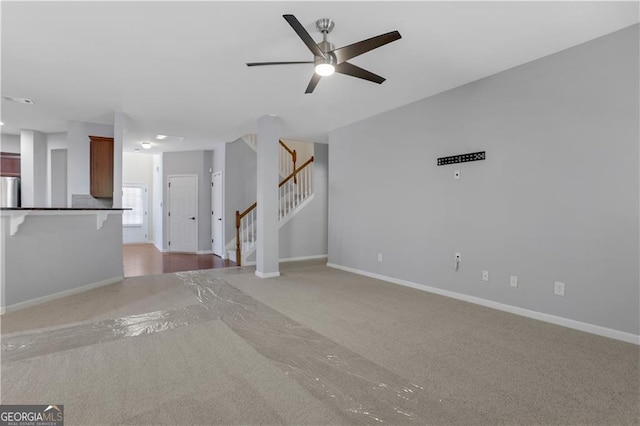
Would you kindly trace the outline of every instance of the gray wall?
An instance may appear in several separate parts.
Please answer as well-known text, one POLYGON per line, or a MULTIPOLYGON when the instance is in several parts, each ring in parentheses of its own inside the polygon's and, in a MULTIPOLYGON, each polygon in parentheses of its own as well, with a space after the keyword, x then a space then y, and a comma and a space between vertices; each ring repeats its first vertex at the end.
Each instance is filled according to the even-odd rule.
MULTIPOLYGON (((209 171, 212 167, 212 162, 213 156, 211 151, 190 151, 186 152, 167 152, 162 155, 163 163, 162 167, 163 179, 163 188, 168 188, 168 175, 193 174, 198 175, 198 251, 211 251, 211 174, 209 171)), ((164 251, 168 249, 168 213, 165 208, 163 214, 164 231, 163 246, 164 251)), ((167 206, 168 196, 168 190, 163 191, 163 205, 167 206)))
POLYGON ((50 183, 49 187, 50 191, 50 207, 67 207, 67 149, 53 149, 49 151, 50 155, 50 183))
POLYGON ((280 229, 279 240, 280 245, 279 252, 280 259, 314 256, 327 254, 327 218, 328 212, 327 208, 328 198, 328 145, 315 143, 313 147, 314 154, 313 173, 313 184, 314 196, 313 200, 293 217, 280 229))
POLYGON ((639 335, 639 187, 638 116, 639 34, 637 25, 590 42, 334 131, 330 134, 329 219, 329 262, 365 271, 639 335), (437 157, 486 150, 487 161, 436 167, 437 157), (564 298, 553 294, 554 280, 567 283, 564 298), (463 253, 459 272, 452 268, 455 251, 463 253), (509 275, 519 276, 519 288, 509 287, 509 275), (490 282, 481 282, 481 270, 490 270, 490 282), (462 180, 453 180, 454 169, 461 170, 462 180), (384 253, 384 262, 377 262, 377 253, 384 253))
POLYGON ((0 152, 16 153, 20 153, 20 135, 0 134, 0 152))
POLYGON ((241 212, 257 201, 257 154, 241 138, 231 143, 226 144, 225 150, 224 201, 224 209, 225 245, 235 238, 236 233, 235 228, 235 211, 241 212))
POLYGON ((67 150, 67 132, 59 132, 57 133, 50 133, 46 134, 47 146, 47 182, 46 189, 47 205, 54 207, 67 207, 67 202, 68 198, 67 193, 68 184, 67 179, 67 171, 68 167, 67 162, 68 155, 67 150))

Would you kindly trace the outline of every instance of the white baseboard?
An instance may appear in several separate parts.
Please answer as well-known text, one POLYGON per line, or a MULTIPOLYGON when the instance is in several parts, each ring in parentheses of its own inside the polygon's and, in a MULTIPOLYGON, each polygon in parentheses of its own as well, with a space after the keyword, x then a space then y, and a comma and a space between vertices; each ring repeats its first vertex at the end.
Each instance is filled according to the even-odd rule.
POLYGON ((280 276, 280 272, 264 273, 257 271, 255 271, 255 275, 259 277, 264 279, 269 278, 278 277, 280 276))
MULTIPOLYGON (((286 258, 282 258, 278 259, 279 263, 293 262, 300 261, 318 259, 325 259, 329 256, 326 254, 322 255, 317 255, 297 257, 286 258)), ((247 261, 242 264, 242 266, 254 266, 256 265, 256 261, 247 261)))
POLYGON ((322 255, 318 255, 304 256, 298 257, 284 258, 280 258, 279 261, 284 263, 288 262, 292 262, 308 260, 320 259, 324 259, 328 258, 328 254, 324 254, 322 255))
POLYGON ((213 254, 213 251, 211 250, 198 250, 197 249, 196 254, 213 254))
POLYGON ((573 329, 630 343, 640 345, 640 335, 638 335, 578 321, 566 318, 530 310, 468 295, 412 282, 365 271, 331 263, 327 263, 327 266, 333 268, 404 286, 452 298, 487 307, 534 319, 573 329))
POLYGON ((119 276, 94 283, 48 295, 0 308, 0 315, 4 315, 7 312, 11 312, 58 299, 87 291, 93 289, 123 281, 125 276, 119 276))

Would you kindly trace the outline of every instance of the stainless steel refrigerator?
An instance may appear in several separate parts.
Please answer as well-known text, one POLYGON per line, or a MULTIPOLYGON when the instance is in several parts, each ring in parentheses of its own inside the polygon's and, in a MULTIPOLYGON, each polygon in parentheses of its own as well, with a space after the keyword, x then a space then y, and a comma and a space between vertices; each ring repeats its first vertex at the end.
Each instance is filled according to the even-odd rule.
POLYGON ((20 178, 16 177, 0 177, 0 207, 20 207, 20 178))

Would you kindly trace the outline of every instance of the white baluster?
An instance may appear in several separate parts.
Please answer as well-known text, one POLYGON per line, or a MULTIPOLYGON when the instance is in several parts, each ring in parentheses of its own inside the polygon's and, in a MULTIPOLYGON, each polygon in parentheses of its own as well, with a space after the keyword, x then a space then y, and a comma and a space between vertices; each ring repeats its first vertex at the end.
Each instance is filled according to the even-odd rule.
POLYGON ((285 216, 287 216, 289 211, 289 202, 290 190, 289 185, 290 187, 290 181, 288 181, 285 186, 286 187, 285 196, 285 216))
POLYGON ((304 170, 304 197, 306 198, 308 195, 308 165, 304 170))

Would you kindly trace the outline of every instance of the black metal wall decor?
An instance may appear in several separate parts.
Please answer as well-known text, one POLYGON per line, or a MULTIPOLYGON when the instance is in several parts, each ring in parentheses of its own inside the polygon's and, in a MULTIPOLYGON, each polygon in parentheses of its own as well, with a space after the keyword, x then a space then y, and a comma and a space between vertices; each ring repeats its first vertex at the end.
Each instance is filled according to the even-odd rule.
POLYGON ((484 150, 480 152, 470 153, 451 156, 438 158, 437 163, 438 166, 452 164, 467 162, 473 161, 486 160, 486 155, 484 150))

